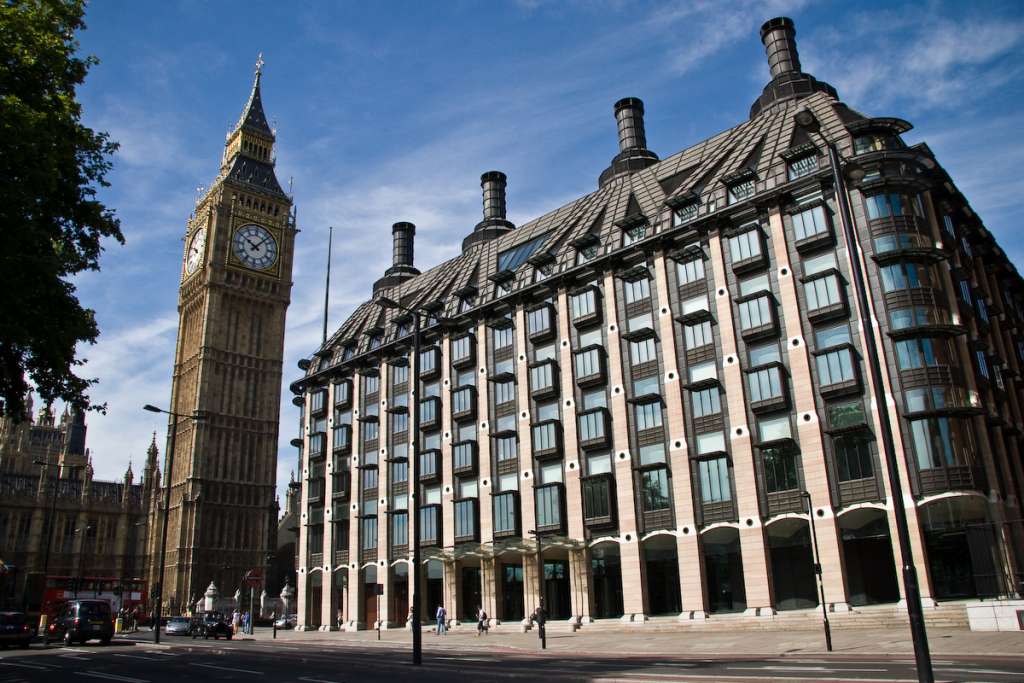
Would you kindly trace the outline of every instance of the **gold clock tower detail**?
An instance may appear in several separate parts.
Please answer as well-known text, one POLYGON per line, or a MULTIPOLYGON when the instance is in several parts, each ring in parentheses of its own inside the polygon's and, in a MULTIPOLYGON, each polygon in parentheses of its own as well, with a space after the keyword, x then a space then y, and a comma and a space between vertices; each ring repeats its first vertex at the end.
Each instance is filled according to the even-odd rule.
MULTIPOLYGON (((266 567, 276 528, 275 490, 285 319, 290 297, 295 224, 291 198, 279 185, 274 168, 274 132, 268 124, 261 100, 262 59, 258 60, 252 92, 239 121, 227 138, 219 175, 197 205, 186 229, 178 306, 179 324, 173 375, 171 410, 183 416, 198 414, 201 420, 178 419, 173 469, 164 598, 171 615, 193 606, 213 580, 224 595, 234 594, 247 570, 266 567)), ((150 522, 151 585, 156 586, 161 519, 155 505, 150 522)))

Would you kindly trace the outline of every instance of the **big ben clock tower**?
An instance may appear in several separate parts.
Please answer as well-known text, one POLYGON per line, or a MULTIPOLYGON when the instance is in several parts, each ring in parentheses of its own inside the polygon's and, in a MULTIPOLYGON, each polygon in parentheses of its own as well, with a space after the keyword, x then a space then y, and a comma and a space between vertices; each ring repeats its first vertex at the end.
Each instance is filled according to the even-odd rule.
MULTIPOLYGON (((178 304, 179 322, 171 397, 172 411, 184 416, 199 414, 200 420, 178 419, 172 473, 164 601, 173 611, 195 604, 212 580, 227 595, 234 594, 247 570, 266 566, 276 522, 275 488, 285 319, 290 299, 293 248, 296 231, 291 198, 279 185, 274 168, 274 132, 268 124, 261 100, 262 59, 258 61, 252 92, 238 122, 227 138, 219 175, 197 205, 186 229, 178 304)), ((151 585, 157 585, 158 533, 150 534, 151 585)), ((157 533, 161 523, 155 512, 149 527, 157 533)))

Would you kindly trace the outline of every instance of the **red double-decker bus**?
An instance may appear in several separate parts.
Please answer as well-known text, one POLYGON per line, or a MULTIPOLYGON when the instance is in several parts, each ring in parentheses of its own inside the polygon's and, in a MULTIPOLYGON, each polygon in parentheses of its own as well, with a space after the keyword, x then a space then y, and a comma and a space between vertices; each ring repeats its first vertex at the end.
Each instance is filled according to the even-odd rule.
POLYGON ((43 597, 42 612, 52 618, 63 603, 76 598, 100 599, 109 602, 115 615, 122 608, 133 610, 140 606, 140 612, 144 615, 148 596, 146 580, 139 578, 123 579, 115 577, 101 577, 91 576, 81 577, 59 576, 47 576, 43 597))

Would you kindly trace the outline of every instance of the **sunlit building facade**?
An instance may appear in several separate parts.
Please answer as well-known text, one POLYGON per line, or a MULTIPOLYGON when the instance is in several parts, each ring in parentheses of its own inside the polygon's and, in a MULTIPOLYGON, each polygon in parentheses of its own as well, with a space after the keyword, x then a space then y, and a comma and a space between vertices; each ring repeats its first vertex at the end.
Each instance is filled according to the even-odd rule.
POLYGON ((297 563, 299 628, 403 627, 410 609, 410 539, 418 533, 423 547, 423 614, 443 603, 454 620, 472 620, 481 605, 497 623, 518 625, 534 610, 542 583, 549 618, 581 625, 606 618, 639 623, 663 616, 688 622, 713 621, 731 613, 760 618, 818 606, 810 525, 816 530, 827 608, 838 615, 875 603, 899 608, 903 591, 890 488, 898 485, 907 499, 913 557, 927 608, 941 601, 1012 595, 1019 590, 1024 531, 1020 515, 1024 293, 1018 273, 925 144, 905 145, 906 121, 865 116, 842 104, 834 88, 801 71, 791 21, 782 17, 761 27, 772 78, 743 123, 662 160, 647 147, 641 101, 629 97, 614 105, 620 149, 593 192, 518 228, 505 218, 506 176, 494 171, 482 176, 484 218, 464 240, 462 254, 421 274, 413 265, 413 224, 394 224, 394 263, 372 290, 427 314, 417 387, 411 372, 411 317, 368 300, 301 367, 305 375, 292 384, 300 411, 301 513, 297 563), (865 361, 862 321, 872 320, 885 372, 882 386, 874 386, 865 361), (885 410, 895 433, 898 482, 887 477, 879 428, 885 410), (847 192, 862 253, 851 253, 843 236, 836 192, 847 192), (871 311, 861 310, 852 288, 851 257, 867 272, 871 311), (843 183, 837 188, 827 150, 831 142, 843 157, 843 183), (419 481, 408 481, 413 439, 419 439, 419 481), (543 538, 543 581, 537 579, 537 531, 543 538), (411 411, 419 411, 421 433, 411 433, 411 411))

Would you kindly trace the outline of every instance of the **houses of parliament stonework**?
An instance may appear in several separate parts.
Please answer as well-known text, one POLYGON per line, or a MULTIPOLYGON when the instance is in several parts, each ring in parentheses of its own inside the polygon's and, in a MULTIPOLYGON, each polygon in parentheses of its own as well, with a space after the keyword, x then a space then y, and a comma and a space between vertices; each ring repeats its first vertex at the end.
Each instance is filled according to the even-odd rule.
MULTIPOLYGON (((169 411, 178 414, 169 478, 171 490, 163 600, 171 613, 179 613, 195 603, 212 581, 230 595, 250 569, 266 570, 277 544, 278 508, 275 493, 285 315, 290 300, 293 247, 296 230, 291 198, 281 187, 274 172, 274 133, 264 113, 261 96, 262 59, 241 117, 227 137, 219 174, 198 202, 186 225, 178 302, 179 321, 169 411)), ((49 507, 56 500, 48 575, 129 577, 143 579, 150 588, 158 586, 163 494, 155 435, 148 452, 141 483, 136 483, 130 465, 122 482, 94 482, 85 437, 85 416, 79 411, 67 412, 57 421, 48 406, 35 416, 0 420, 0 588, 8 604, 21 603, 29 574, 42 575, 49 507), (56 463, 59 467, 41 467, 36 461, 56 463)))

